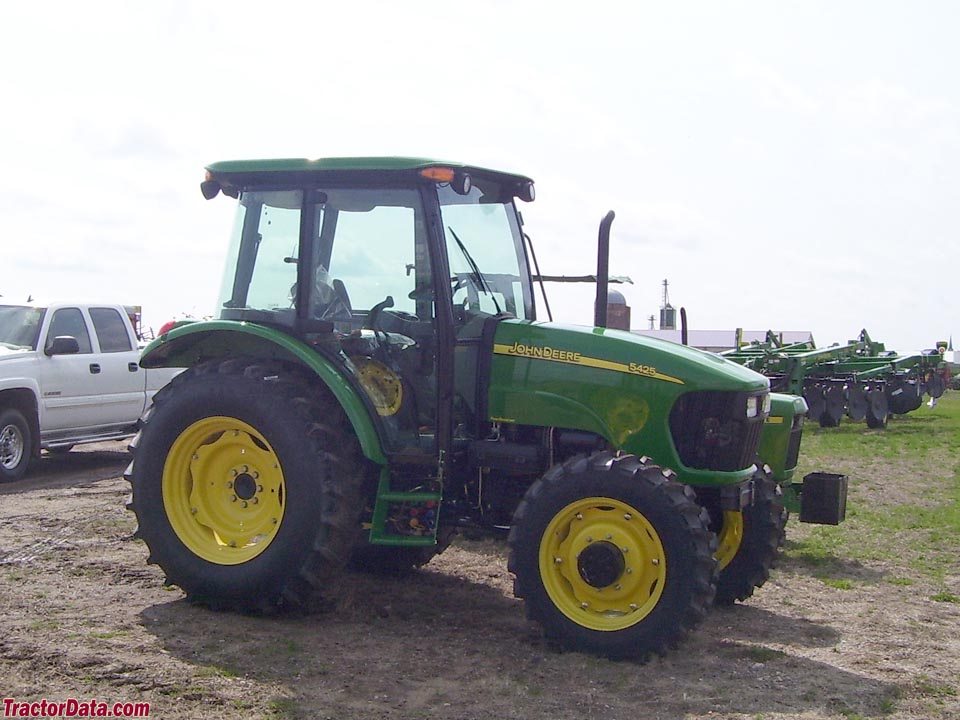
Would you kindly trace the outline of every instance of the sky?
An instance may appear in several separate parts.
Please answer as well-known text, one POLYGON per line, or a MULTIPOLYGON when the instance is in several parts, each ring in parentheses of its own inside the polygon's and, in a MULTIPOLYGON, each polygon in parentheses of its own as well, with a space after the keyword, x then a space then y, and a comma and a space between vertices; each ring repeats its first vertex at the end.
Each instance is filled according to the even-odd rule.
MULTIPOLYGON (((168 318, 214 314, 234 207, 227 197, 205 202, 199 191, 205 164, 246 158, 399 155, 440 158, 525 174, 536 181, 537 201, 520 207, 544 274, 594 273, 598 222, 613 209, 611 274, 629 276, 634 284, 620 286, 638 330, 659 314, 665 278, 671 304, 684 308, 694 329, 809 330, 820 347, 853 339, 863 330, 900 353, 928 348, 960 334, 960 42, 960 4, 950 1, 826 1, 522 2, 298 2, 51 2, 0 5, 0 300, 91 297, 142 306, 146 324, 158 329, 168 318)), ((548 289, 554 320, 591 324, 593 287, 551 285, 548 289)))

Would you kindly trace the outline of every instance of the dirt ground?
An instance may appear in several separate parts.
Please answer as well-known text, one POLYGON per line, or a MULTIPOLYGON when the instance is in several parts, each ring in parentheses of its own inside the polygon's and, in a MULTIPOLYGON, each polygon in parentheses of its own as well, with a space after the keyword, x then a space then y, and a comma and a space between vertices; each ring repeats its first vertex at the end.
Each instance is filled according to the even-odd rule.
MULTIPOLYGON (((827 586, 800 563, 787 558, 764 587, 743 605, 715 610, 677 651, 643 665, 555 651, 525 619, 522 603, 513 598, 503 547, 495 542, 460 542, 409 579, 387 579, 345 574, 336 608, 319 616, 263 618, 218 613, 186 605, 178 589, 163 589, 161 571, 146 562, 146 546, 132 538, 135 518, 124 508, 129 488, 120 476, 128 458, 124 443, 80 447, 65 457, 46 457, 24 481, 0 486, 0 685, 3 697, 23 701, 80 699, 107 702, 150 702, 150 718, 581 718, 626 719, 711 718, 790 719, 861 718, 943 719, 960 717, 960 604, 930 600, 940 588, 881 581, 899 569, 855 563, 841 564, 843 575, 854 581, 849 589, 827 586)), ((957 571, 947 577, 950 593, 960 596, 960 580, 957 571)), ((787 537, 810 531, 791 518, 787 537)))

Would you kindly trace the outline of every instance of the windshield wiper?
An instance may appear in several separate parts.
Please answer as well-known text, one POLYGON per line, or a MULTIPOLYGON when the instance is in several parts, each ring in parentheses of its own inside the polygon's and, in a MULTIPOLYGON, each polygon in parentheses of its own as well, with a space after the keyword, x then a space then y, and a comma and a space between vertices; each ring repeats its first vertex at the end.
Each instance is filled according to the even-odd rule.
POLYGON ((498 314, 502 313, 496 298, 474 260, 451 226, 447 226, 458 247, 471 268, 471 275, 479 289, 489 296, 494 304, 498 314))

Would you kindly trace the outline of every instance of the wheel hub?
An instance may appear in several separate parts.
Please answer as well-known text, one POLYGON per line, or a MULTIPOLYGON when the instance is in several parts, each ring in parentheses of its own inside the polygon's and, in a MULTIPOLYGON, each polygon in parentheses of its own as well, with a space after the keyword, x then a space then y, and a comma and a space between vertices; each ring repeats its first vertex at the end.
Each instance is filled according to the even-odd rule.
POLYGON ((257 492, 257 486, 256 479, 247 472, 243 472, 237 475, 233 486, 235 494, 242 500, 249 500, 253 498, 257 492))
POLYGON ((580 575, 587 584, 595 588, 603 588, 612 585, 623 575, 626 565, 622 552, 613 543, 602 541, 590 545, 582 551, 577 559, 577 564, 580 575))
POLYGON ((16 427, 11 424, 0 430, 0 464, 7 469, 13 469, 18 465, 24 452, 23 439, 16 427))

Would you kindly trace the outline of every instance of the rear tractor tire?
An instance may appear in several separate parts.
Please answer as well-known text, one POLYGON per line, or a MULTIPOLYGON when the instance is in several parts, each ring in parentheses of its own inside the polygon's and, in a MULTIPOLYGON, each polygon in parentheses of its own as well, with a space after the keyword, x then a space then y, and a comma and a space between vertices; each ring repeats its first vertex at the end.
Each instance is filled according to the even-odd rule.
POLYGON ((515 576, 515 593, 525 600, 528 617, 540 623, 548 637, 569 648, 616 658, 646 659, 652 652, 661 655, 678 643, 705 617, 714 596, 716 536, 708 530, 709 517, 696 502, 693 490, 675 481, 672 473, 638 457, 601 452, 588 457, 579 456, 553 468, 531 486, 516 511, 509 537, 509 569, 515 576))
POLYGON ((151 561, 165 570, 167 584, 181 586, 189 600, 215 608, 267 613, 279 607, 306 608, 311 598, 348 559, 359 519, 363 458, 341 407, 328 393, 316 390, 300 372, 278 364, 238 359, 209 362, 187 370, 156 394, 131 448, 134 457, 126 476, 132 486, 132 508, 139 522, 138 536, 148 545, 151 561))
POLYGON ((740 512, 730 511, 722 512, 722 526, 719 536, 719 547, 717 558, 720 568, 715 601, 719 605, 726 605, 745 600, 769 578, 769 571, 775 564, 785 540, 785 528, 788 514, 782 502, 782 492, 765 465, 754 477, 754 503, 740 512))

